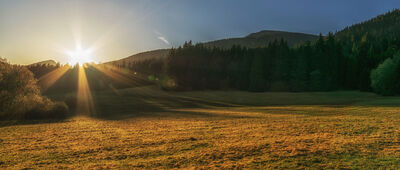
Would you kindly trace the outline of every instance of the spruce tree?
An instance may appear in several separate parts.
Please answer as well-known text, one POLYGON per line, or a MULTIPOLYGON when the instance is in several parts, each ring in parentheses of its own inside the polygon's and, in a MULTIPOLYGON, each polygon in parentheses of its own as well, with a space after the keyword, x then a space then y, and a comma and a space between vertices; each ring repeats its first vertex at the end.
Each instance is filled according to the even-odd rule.
POLYGON ((253 61, 251 66, 250 79, 249 91, 256 92, 263 92, 265 89, 265 81, 263 73, 263 65, 264 65, 262 53, 258 51, 255 54, 253 61))

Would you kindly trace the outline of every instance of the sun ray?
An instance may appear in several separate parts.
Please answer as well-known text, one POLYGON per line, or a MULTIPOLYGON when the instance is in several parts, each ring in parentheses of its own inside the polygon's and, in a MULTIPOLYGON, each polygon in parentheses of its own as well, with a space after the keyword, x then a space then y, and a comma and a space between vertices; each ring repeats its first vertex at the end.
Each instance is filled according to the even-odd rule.
MULTIPOLYGON (((101 72, 105 75, 110 78, 114 81, 128 85, 132 87, 137 87, 143 85, 144 82, 149 80, 144 76, 139 74, 135 74, 135 72, 128 69, 120 68, 110 64, 104 64, 100 65, 92 65, 95 69, 101 72)), ((155 97, 159 95, 159 93, 155 93, 154 91, 143 89, 145 90, 141 90, 141 92, 143 94, 135 93, 136 96, 141 97, 146 97, 151 96, 155 97)), ((116 89, 112 87, 110 87, 113 92, 117 94, 120 94, 120 89, 116 89)))
POLYGON ((134 79, 139 80, 147 80, 147 77, 141 74, 139 74, 136 72, 126 68, 120 68, 110 64, 104 64, 103 67, 118 73, 124 75, 128 77, 134 76, 134 79))
POLYGON ((133 77, 134 73, 130 74, 130 71, 122 71, 118 68, 112 67, 114 66, 104 65, 93 65, 93 67, 107 76, 115 81, 116 81, 123 84, 131 86, 134 86, 139 84, 133 77))
POLYGON ((39 78, 39 84, 42 86, 43 90, 47 90, 50 87, 66 73, 70 68, 70 66, 64 66, 57 68, 58 69, 51 71, 53 72, 48 73, 45 75, 39 78))
POLYGON ((86 75, 85 66, 79 66, 78 77, 78 82, 77 101, 77 112, 80 114, 84 114, 93 115, 96 113, 94 105, 93 99, 86 75))

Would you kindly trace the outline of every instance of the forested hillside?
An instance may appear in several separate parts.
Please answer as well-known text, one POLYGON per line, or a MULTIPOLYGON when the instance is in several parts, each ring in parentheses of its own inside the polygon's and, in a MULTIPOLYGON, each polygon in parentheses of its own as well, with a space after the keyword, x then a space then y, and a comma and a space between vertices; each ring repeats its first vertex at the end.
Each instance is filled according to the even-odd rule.
MULTIPOLYGON (((349 65, 349 73, 351 77, 355 77, 353 84, 359 86, 355 86, 352 88, 357 88, 361 90, 371 90, 371 71, 386 59, 394 57, 395 54, 399 52, 400 42, 400 10, 397 9, 376 17, 367 21, 354 25, 336 33, 335 36, 343 47, 342 53, 347 57, 349 65)), ((392 79, 398 79, 397 77, 392 79)))
POLYGON ((337 32, 335 36, 341 41, 350 42, 354 41, 356 42, 360 42, 369 36, 369 37, 373 37, 379 39, 393 39, 397 38, 400 34, 400 12, 399 8, 394 10, 366 21, 347 27, 341 31, 337 32))

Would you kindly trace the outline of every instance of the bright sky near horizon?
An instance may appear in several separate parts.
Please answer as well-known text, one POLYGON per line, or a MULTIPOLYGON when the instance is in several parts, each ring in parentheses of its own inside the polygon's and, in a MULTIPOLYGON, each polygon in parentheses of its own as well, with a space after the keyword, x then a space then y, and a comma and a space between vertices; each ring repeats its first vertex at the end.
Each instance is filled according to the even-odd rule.
POLYGON ((90 49, 91 58, 95 61, 103 62, 123 58, 136 53, 154 49, 177 47, 187 40, 198 42, 234 37, 238 37, 262 30, 278 30, 316 34, 339 30, 345 27, 371 18, 395 8, 400 8, 400 1, 396 0, 377 1, 373 0, 341 0, 331 1, 309 0, 256 0, 250 1, 228 0, 204 0, 198 1, 176 0, 67 0, 60 1, 47 0, 0 0, 0 57, 6 57, 11 63, 20 64, 28 64, 40 61, 51 59, 65 63, 69 61, 68 52, 77 48, 90 49))

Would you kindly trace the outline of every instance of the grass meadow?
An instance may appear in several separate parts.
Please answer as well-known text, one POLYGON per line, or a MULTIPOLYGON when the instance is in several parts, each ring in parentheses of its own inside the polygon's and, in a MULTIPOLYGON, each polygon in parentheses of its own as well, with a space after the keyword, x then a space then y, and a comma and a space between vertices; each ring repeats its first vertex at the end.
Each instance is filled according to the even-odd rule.
MULTIPOLYGON (((234 168, 263 169, 309 168, 313 169, 328 168, 375 169, 397 169, 400 165, 400 97, 381 97, 374 94, 350 91, 303 93, 255 93, 231 91, 169 92, 159 90, 155 87, 140 87, 128 89, 92 93, 96 111, 90 114, 79 114, 64 120, 52 121, 6 121, 0 122, 0 168, 41 168, 45 169, 66 168, 90 169, 113 168, 125 169, 138 168, 202 168, 215 168, 219 169, 234 168)), ((48 94, 52 99, 61 100, 75 94, 48 94)))

